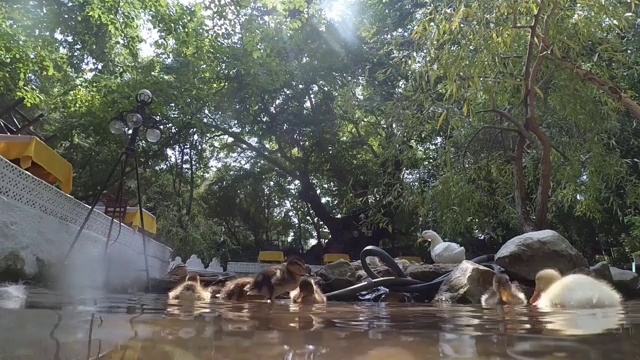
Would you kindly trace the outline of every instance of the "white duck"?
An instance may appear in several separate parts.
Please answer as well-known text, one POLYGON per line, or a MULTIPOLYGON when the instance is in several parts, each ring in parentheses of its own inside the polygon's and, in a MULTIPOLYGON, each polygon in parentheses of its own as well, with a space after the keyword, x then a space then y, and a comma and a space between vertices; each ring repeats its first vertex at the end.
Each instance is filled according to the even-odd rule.
POLYGON ((562 277, 558 271, 551 269, 544 269, 536 274, 536 285, 534 293, 531 298, 530 302, 540 308, 570 308, 574 309, 583 308, 612 308, 621 306, 622 297, 612 286, 605 282, 583 274, 572 274, 562 277))
POLYGON ((444 242, 440 236, 435 232, 431 230, 426 230, 422 232, 422 240, 430 241, 430 251, 432 259, 436 263, 449 264, 460 263, 465 260, 465 248, 455 243, 449 242, 444 242))
POLYGON ((27 291, 25 286, 21 284, 15 285, 7 285, 0 286, 0 308, 13 309, 19 309, 24 307, 26 302, 27 295, 27 291))

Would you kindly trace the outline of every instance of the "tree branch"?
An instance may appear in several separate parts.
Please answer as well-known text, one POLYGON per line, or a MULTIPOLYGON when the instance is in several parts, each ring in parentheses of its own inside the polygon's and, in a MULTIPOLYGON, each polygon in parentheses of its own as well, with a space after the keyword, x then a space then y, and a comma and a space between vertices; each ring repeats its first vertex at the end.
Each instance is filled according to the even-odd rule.
POLYGON ((296 180, 300 178, 298 173, 290 168, 285 164, 284 164, 278 159, 268 155, 266 152, 261 150, 261 149, 245 140, 241 135, 232 131, 226 129, 216 124, 210 123, 208 122, 204 125, 218 131, 231 138, 237 143, 243 146, 252 152, 257 156, 273 166, 278 170, 290 177, 296 180))
POLYGON ((623 92, 618 86, 601 78, 597 75, 590 71, 582 68, 572 59, 566 56, 556 56, 551 52, 552 46, 546 36, 539 34, 538 37, 539 40, 551 55, 550 57, 572 72, 577 75, 585 81, 591 84, 611 97, 620 103, 623 107, 627 109, 636 120, 640 120, 640 105, 636 102, 628 95, 623 92))
POLYGON ((465 163, 466 155, 468 151, 468 148, 470 145, 479 134, 482 131, 486 129, 494 129, 498 130, 498 133, 504 131, 519 133, 519 130, 514 128, 507 127, 494 125, 484 125, 478 129, 472 136, 465 146, 463 151, 462 158, 462 162, 463 170, 466 171, 466 167, 465 163))

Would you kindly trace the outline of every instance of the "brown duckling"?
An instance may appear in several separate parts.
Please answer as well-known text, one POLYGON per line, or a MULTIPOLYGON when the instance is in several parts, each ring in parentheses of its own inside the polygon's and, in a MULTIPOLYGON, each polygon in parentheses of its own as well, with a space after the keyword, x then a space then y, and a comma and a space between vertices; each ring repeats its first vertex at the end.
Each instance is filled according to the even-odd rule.
POLYGON ((255 279, 252 277, 242 277, 227 282, 220 291, 219 296, 220 299, 225 300, 243 301, 250 300, 263 300, 267 297, 260 295, 252 295, 254 296, 247 295, 246 287, 251 285, 255 279))
POLYGON ((263 269, 254 279, 252 283, 246 287, 247 295, 261 295, 267 298, 271 303, 278 295, 292 291, 298 288, 302 276, 309 274, 309 269, 302 258, 298 256, 292 256, 283 264, 263 269))
POLYGON ((211 297, 211 293, 210 293, 208 288, 203 287, 200 283, 200 277, 196 274, 190 274, 186 276, 186 277, 184 282, 180 284, 170 291, 168 295, 170 300, 178 299, 185 300, 198 300, 209 301, 211 297))
POLYGON ((290 292, 291 302, 296 304, 300 304, 309 305, 326 303, 327 300, 325 296, 312 279, 307 277, 301 279, 300 283, 297 289, 290 292))
POLYGON ((495 274, 493 278, 493 285, 481 298, 481 302, 483 306, 510 305, 525 305, 527 302, 526 298, 523 292, 519 289, 517 285, 511 283, 509 277, 505 274, 495 274))

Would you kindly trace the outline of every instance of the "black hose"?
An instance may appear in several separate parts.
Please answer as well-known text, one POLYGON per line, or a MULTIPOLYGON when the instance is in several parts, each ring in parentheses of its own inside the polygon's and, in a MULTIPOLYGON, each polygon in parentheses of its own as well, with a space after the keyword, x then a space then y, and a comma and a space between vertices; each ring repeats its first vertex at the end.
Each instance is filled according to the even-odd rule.
MULTIPOLYGON (((368 246, 361 251, 360 259, 362 267, 371 280, 343 289, 326 294, 327 299, 332 300, 340 297, 353 296, 361 292, 374 288, 382 286, 391 291, 409 293, 419 294, 427 296, 431 301, 446 278, 450 276, 451 272, 445 274, 432 281, 425 283, 421 281, 409 278, 402 270, 395 261, 388 253, 376 246, 368 246), (395 273, 396 277, 381 277, 373 272, 368 265, 366 259, 370 256, 377 256, 391 271, 395 273)), ((498 270, 493 262, 495 255, 491 254, 477 257, 469 261, 491 268, 497 272, 498 270)))

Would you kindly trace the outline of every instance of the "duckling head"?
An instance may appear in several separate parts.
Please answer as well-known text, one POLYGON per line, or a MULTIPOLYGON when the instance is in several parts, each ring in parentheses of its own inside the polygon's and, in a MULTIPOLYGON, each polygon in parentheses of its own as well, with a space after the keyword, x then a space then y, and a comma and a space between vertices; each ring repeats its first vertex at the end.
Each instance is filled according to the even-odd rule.
POLYGON ((499 295, 503 302, 510 303, 512 299, 511 289, 511 285, 509 277, 505 274, 495 274, 493 278, 493 288, 495 292, 499 295))
POLYGON ((185 282, 193 282, 198 284, 199 286, 200 284, 200 279, 198 274, 190 274, 186 277, 185 282))
POLYGON ((538 272, 535 279, 535 289, 530 301, 531 304, 535 304, 538 300, 541 294, 556 282, 562 278, 561 274, 557 270, 553 269, 545 269, 538 272))
POLYGON ((309 273, 310 268, 307 267, 304 261, 301 257, 297 256, 292 256, 287 259, 286 268, 289 271, 297 275, 303 276, 304 275, 308 275, 309 273))
POLYGON ((314 288, 313 280, 305 277, 306 278, 301 279, 301 281, 299 285, 299 290, 301 294, 310 296, 314 295, 315 291, 315 286, 314 288))

